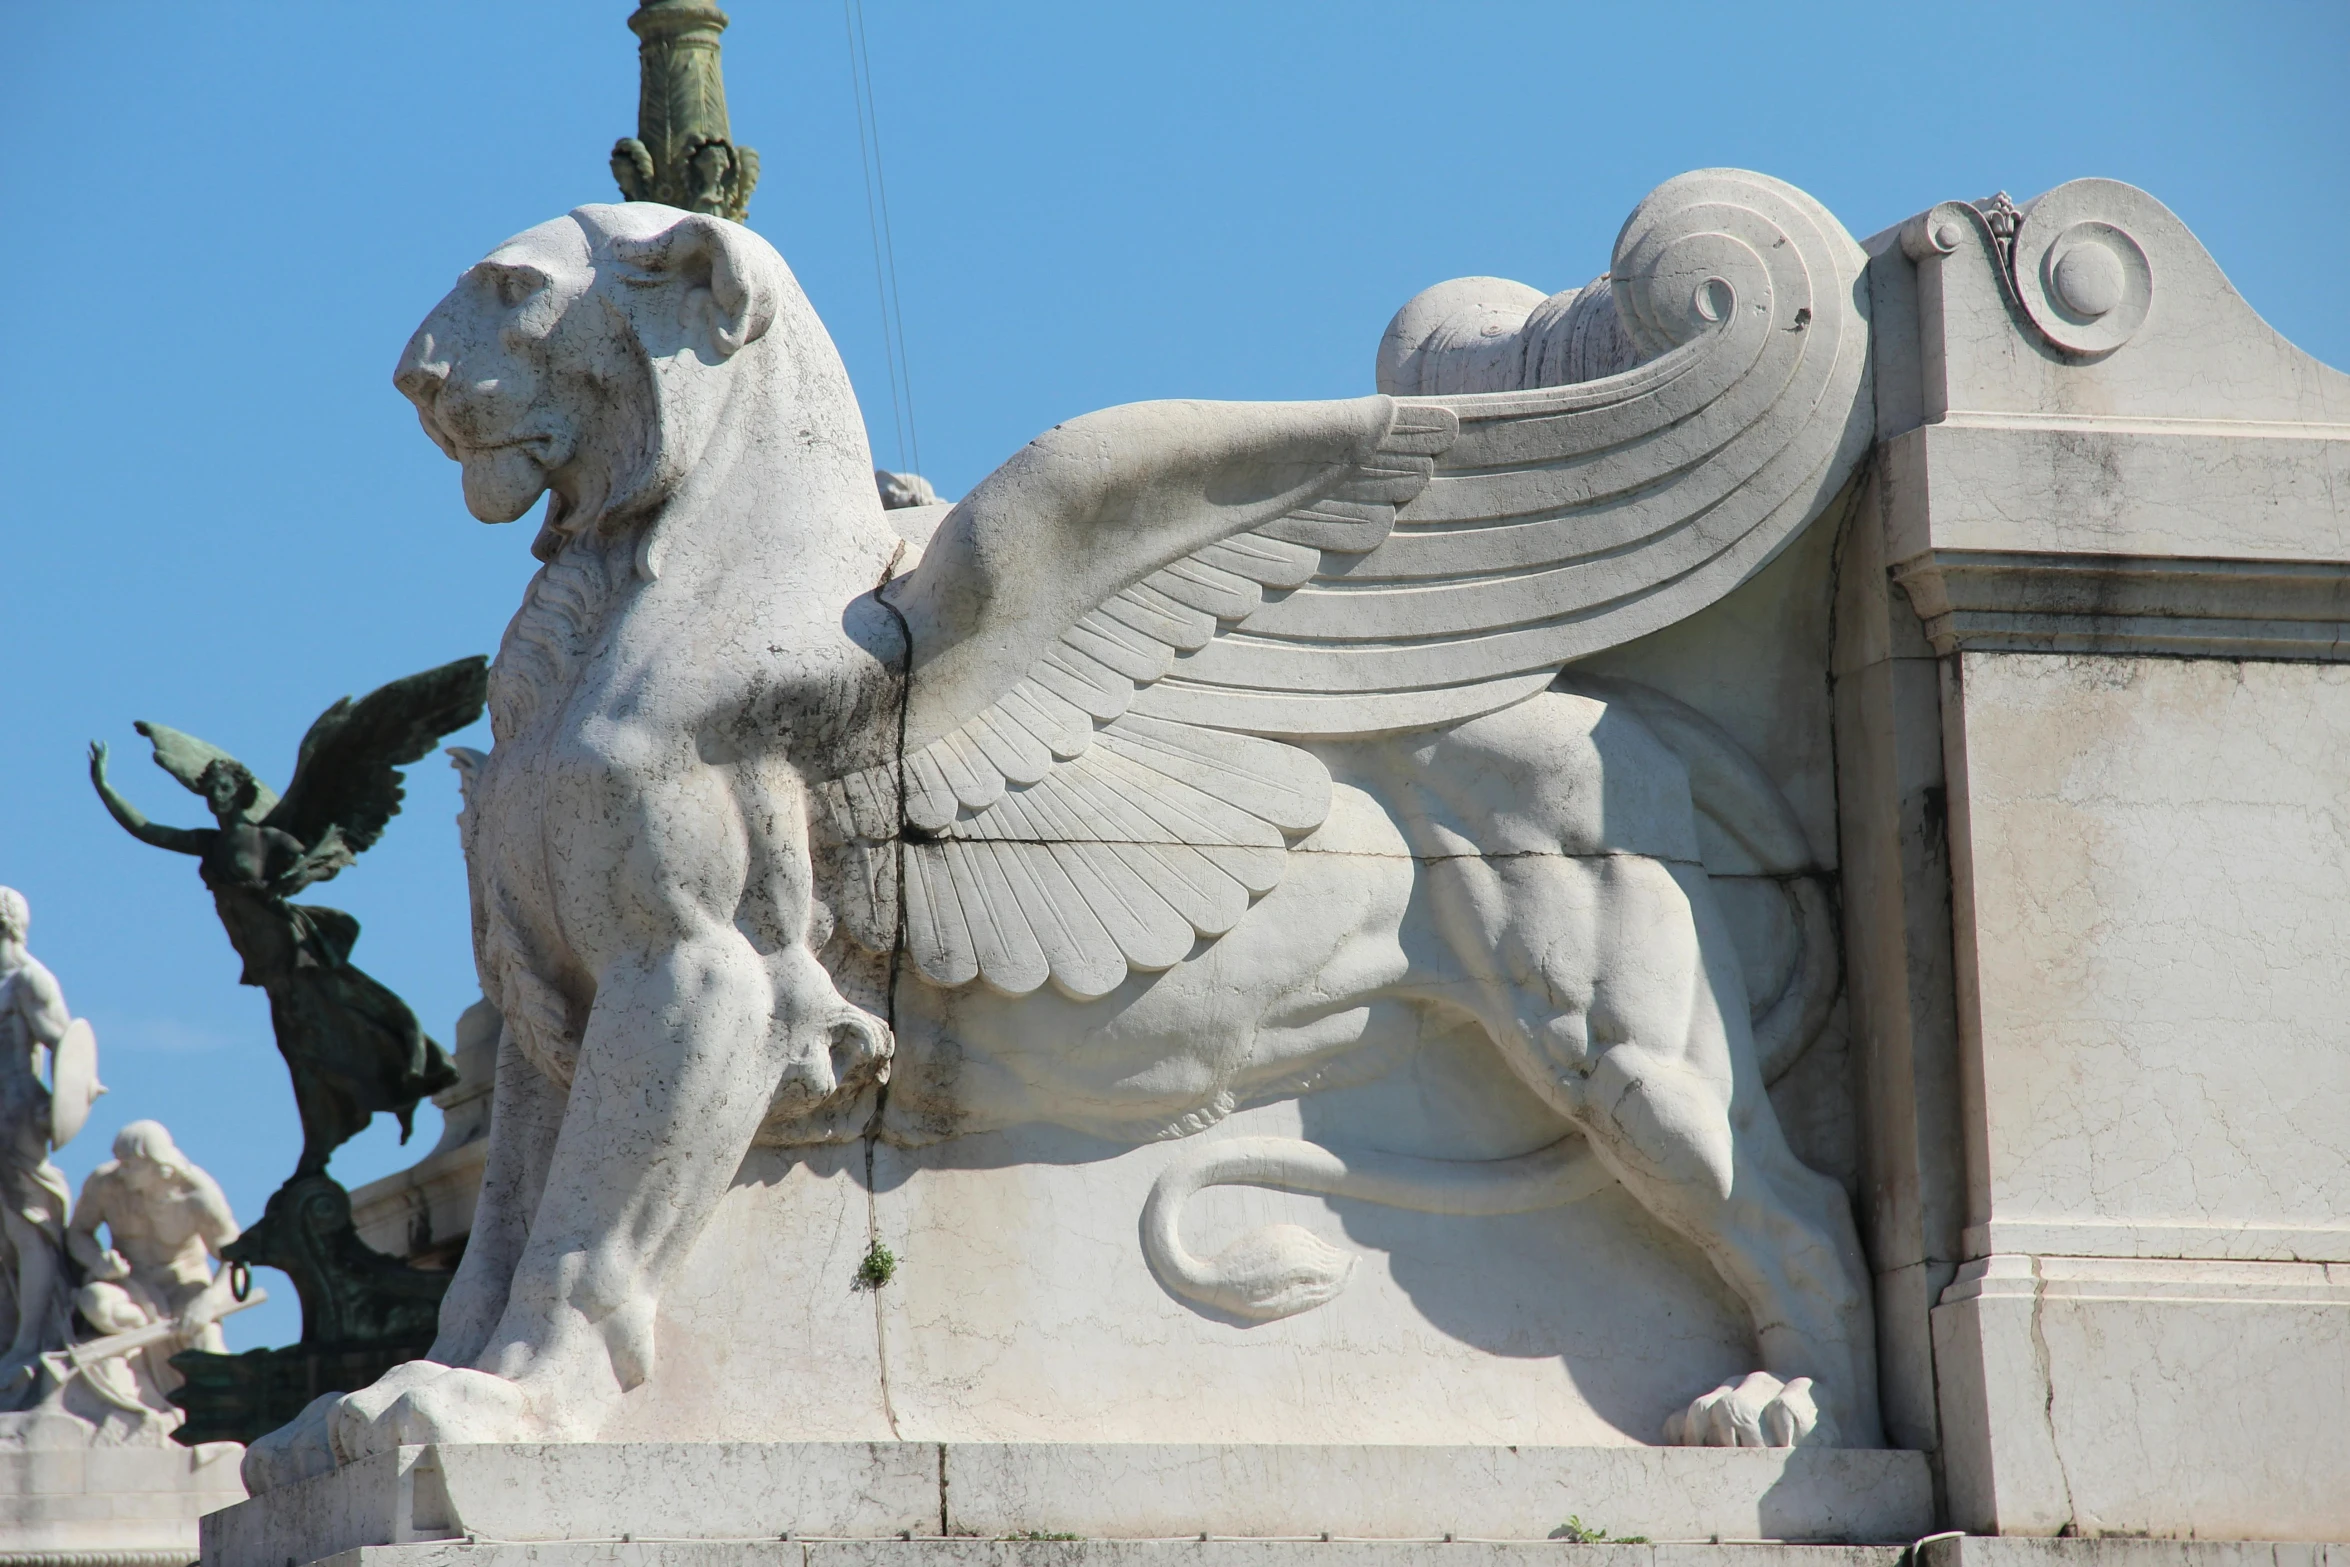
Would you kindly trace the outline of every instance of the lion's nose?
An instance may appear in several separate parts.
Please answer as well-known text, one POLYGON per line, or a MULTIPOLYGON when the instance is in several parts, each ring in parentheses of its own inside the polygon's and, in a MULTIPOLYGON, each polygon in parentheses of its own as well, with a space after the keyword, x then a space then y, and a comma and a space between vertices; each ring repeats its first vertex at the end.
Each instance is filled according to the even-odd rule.
POLYGON ((420 329, 404 350, 393 379, 398 390, 414 402, 428 407, 449 379, 451 366, 447 358, 437 352, 438 347, 429 331, 420 329))

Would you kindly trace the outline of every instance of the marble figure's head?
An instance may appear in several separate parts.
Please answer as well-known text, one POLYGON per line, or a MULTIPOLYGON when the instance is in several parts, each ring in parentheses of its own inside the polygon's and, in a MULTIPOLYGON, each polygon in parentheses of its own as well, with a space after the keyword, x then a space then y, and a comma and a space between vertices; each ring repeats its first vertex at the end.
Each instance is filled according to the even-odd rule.
POLYGON ((29 929, 29 905, 24 896, 14 888, 0 886, 0 940, 23 941, 29 929))
POLYGON ((231 759, 220 758, 208 762, 198 777, 199 789, 217 820, 227 822, 239 818, 258 799, 258 785, 252 774, 241 764, 231 759))
POLYGON ((417 407, 423 429, 462 469, 467 508, 484 523, 516 521, 544 494, 551 497, 536 552, 550 559, 565 539, 592 527, 609 529, 643 521, 659 510, 700 460, 746 376, 796 391, 799 403, 855 403, 835 353, 786 265, 767 242, 740 224, 652 203, 583 206, 508 240, 471 268, 423 322, 403 352, 393 380, 417 407))
POLYGON ((114 1139, 113 1152, 121 1173, 137 1184, 177 1180, 187 1162, 164 1125, 154 1120, 137 1120, 125 1125, 114 1139))

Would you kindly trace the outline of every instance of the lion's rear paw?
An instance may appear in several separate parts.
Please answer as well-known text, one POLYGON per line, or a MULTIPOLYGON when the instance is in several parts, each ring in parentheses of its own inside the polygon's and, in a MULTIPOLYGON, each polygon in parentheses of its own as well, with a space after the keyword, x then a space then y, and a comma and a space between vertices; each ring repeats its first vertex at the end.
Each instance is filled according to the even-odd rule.
POLYGON ((1833 1425, 1814 1400, 1812 1378, 1800 1377, 1786 1383, 1768 1373, 1759 1371, 1709 1392, 1666 1420, 1663 1440, 1670 1445, 1754 1447, 1837 1446, 1833 1425))
POLYGON ((510 1380, 474 1370, 446 1367, 430 1362, 410 1362, 394 1368, 371 1387, 341 1398, 328 1416, 329 1438, 338 1461, 347 1464, 371 1453, 427 1443, 498 1443, 543 1440, 556 1436, 534 1412, 525 1389, 510 1380))

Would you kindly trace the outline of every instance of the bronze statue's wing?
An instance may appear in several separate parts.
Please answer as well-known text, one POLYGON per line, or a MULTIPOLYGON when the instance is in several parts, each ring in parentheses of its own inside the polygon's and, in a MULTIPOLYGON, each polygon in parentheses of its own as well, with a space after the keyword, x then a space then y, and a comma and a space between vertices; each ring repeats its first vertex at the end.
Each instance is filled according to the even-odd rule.
POLYGON ((1329 775, 1300 743, 1452 724, 1539 693, 1565 663, 1675 622, 1715 601, 1768 562, 1846 483, 1870 438, 1864 257, 1833 219, 1801 192, 1758 175, 1715 170, 1671 180, 1640 205, 1619 237, 1607 294, 1634 363, 1597 379, 1563 386, 1585 355, 1511 344, 1495 388, 1320 404, 1146 404, 1085 416, 1046 434, 970 493, 941 526, 916 569, 886 595, 905 617, 913 647, 903 759, 826 789, 836 839, 852 846, 841 923, 859 943, 880 951, 898 936, 925 979, 1024 994, 1048 980, 1078 998, 1105 994, 1134 970, 1164 969, 1233 926, 1327 811, 1329 775), (902 877, 887 848, 903 839, 902 877))
MULTIPOLYGON (((148 721, 138 721, 133 728, 152 743, 154 761, 193 793, 203 794, 200 778, 208 765, 215 761, 238 761, 226 752, 194 736, 148 721)), ((256 796, 244 813, 248 819, 257 822, 265 818, 277 804, 279 796, 255 776, 256 796)))
POLYGON ((388 683, 357 702, 343 698, 316 719, 301 743, 292 782, 262 824, 286 831, 307 847, 315 846, 331 825, 338 828, 353 854, 372 846, 404 798, 399 766, 420 760, 445 736, 477 720, 486 700, 487 658, 477 655, 388 683))

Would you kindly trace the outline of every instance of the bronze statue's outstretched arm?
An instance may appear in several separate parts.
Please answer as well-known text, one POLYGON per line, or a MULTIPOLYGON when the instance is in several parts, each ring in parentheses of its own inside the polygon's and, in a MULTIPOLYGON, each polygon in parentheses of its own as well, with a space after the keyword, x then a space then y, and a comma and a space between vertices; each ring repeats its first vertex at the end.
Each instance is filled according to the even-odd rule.
POLYGON ((142 841, 159 848, 200 856, 205 852, 213 835, 210 829, 179 829, 151 822, 111 786, 106 775, 108 748, 104 743, 93 741, 90 747, 90 774, 97 792, 111 814, 124 829, 142 841))

